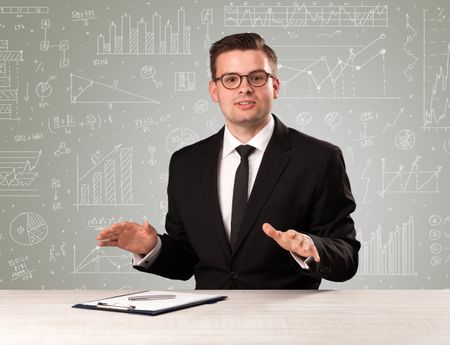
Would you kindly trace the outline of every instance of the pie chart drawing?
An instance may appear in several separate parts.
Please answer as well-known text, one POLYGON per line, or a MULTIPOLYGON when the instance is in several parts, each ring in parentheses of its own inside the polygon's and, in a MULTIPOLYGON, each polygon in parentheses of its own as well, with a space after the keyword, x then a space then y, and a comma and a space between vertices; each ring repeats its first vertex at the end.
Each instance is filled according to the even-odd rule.
POLYGON ((35 245, 41 242, 47 237, 48 233, 48 226, 46 222, 42 217, 37 214, 30 212, 23 212, 14 218, 10 225, 10 236, 12 240, 21 245, 28 246, 35 245))

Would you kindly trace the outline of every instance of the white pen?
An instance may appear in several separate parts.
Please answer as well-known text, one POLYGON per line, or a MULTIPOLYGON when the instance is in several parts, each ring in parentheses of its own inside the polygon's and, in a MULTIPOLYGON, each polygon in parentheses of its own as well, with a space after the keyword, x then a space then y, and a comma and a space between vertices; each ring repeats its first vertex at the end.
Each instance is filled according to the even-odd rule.
POLYGON ((127 299, 135 301, 138 300, 157 300, 172 299, 176 298, 176 295, 142 295, 138 296, 131 296, 127 299))

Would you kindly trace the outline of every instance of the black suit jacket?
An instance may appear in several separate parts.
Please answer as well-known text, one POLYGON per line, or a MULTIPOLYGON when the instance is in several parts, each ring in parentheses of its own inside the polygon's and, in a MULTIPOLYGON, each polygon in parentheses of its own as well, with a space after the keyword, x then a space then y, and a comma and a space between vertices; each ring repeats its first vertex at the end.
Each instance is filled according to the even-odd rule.
POLYGON ((196 289, 318 289, 322 278, 334 281, 346 281, 357 272, 359 243, 355 238, 354 222, 350 216, 355 207, 341 151, 338 147, 286 127, 276 116, 274 131, 265 152, 247 206, 241 228, 238 234, 236 247, 232 250, 226 237, 218 199, 217 181, 219 156, 223 142, 223 128, 217 134, 173 153, 169 169, 168 198, 168 212, 166 218, 166 234, 160 235, 162 246, 161 252, 148 271, 167 278, 186 280, 195 275, 196 289), (267 221, 277 229, 284 230, 293 229, 307 234, 313 239, 322 261, 318 264, 312 262, 308 271, 301 269, 289 252, 283 249, 263 232, 261 225, 267 221))

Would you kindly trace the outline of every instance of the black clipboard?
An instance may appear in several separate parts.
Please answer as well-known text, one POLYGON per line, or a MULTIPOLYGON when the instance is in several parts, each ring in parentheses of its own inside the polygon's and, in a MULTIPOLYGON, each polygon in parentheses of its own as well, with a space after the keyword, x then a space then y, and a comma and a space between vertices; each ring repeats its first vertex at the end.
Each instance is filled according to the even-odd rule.
POLYGON ((72 308, 77 308, 95 310, 119 312, 134 314, 138 314, 154 316, 174 311, 201 305, 213 303, 227 299, 227 296, 180 292, 162 291, 142 291, 142 292, 119 295, 111 297, 73 305, 72 308), (167 299, 131 300, 129 298, 148 296, 152 297, 154 295, 170 295, 174 298, 167 299))

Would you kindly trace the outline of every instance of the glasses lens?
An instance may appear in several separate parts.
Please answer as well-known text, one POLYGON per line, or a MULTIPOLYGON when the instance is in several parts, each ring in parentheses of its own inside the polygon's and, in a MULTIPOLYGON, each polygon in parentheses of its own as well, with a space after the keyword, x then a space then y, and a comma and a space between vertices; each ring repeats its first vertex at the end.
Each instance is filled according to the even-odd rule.
POLYGON ((267 79, 268 77, 266 73, 262 71, 258 71, 251 73, 248 77, 249 83, 252 85, 257 87, 262 86, 267 82, 267 79))
POLYGON ((224 86, 225 87, 231 89, 238 87, 238 86, 240 83, 240 76, 237 74, 227 74, 222 77, 221 80, 224 86))

